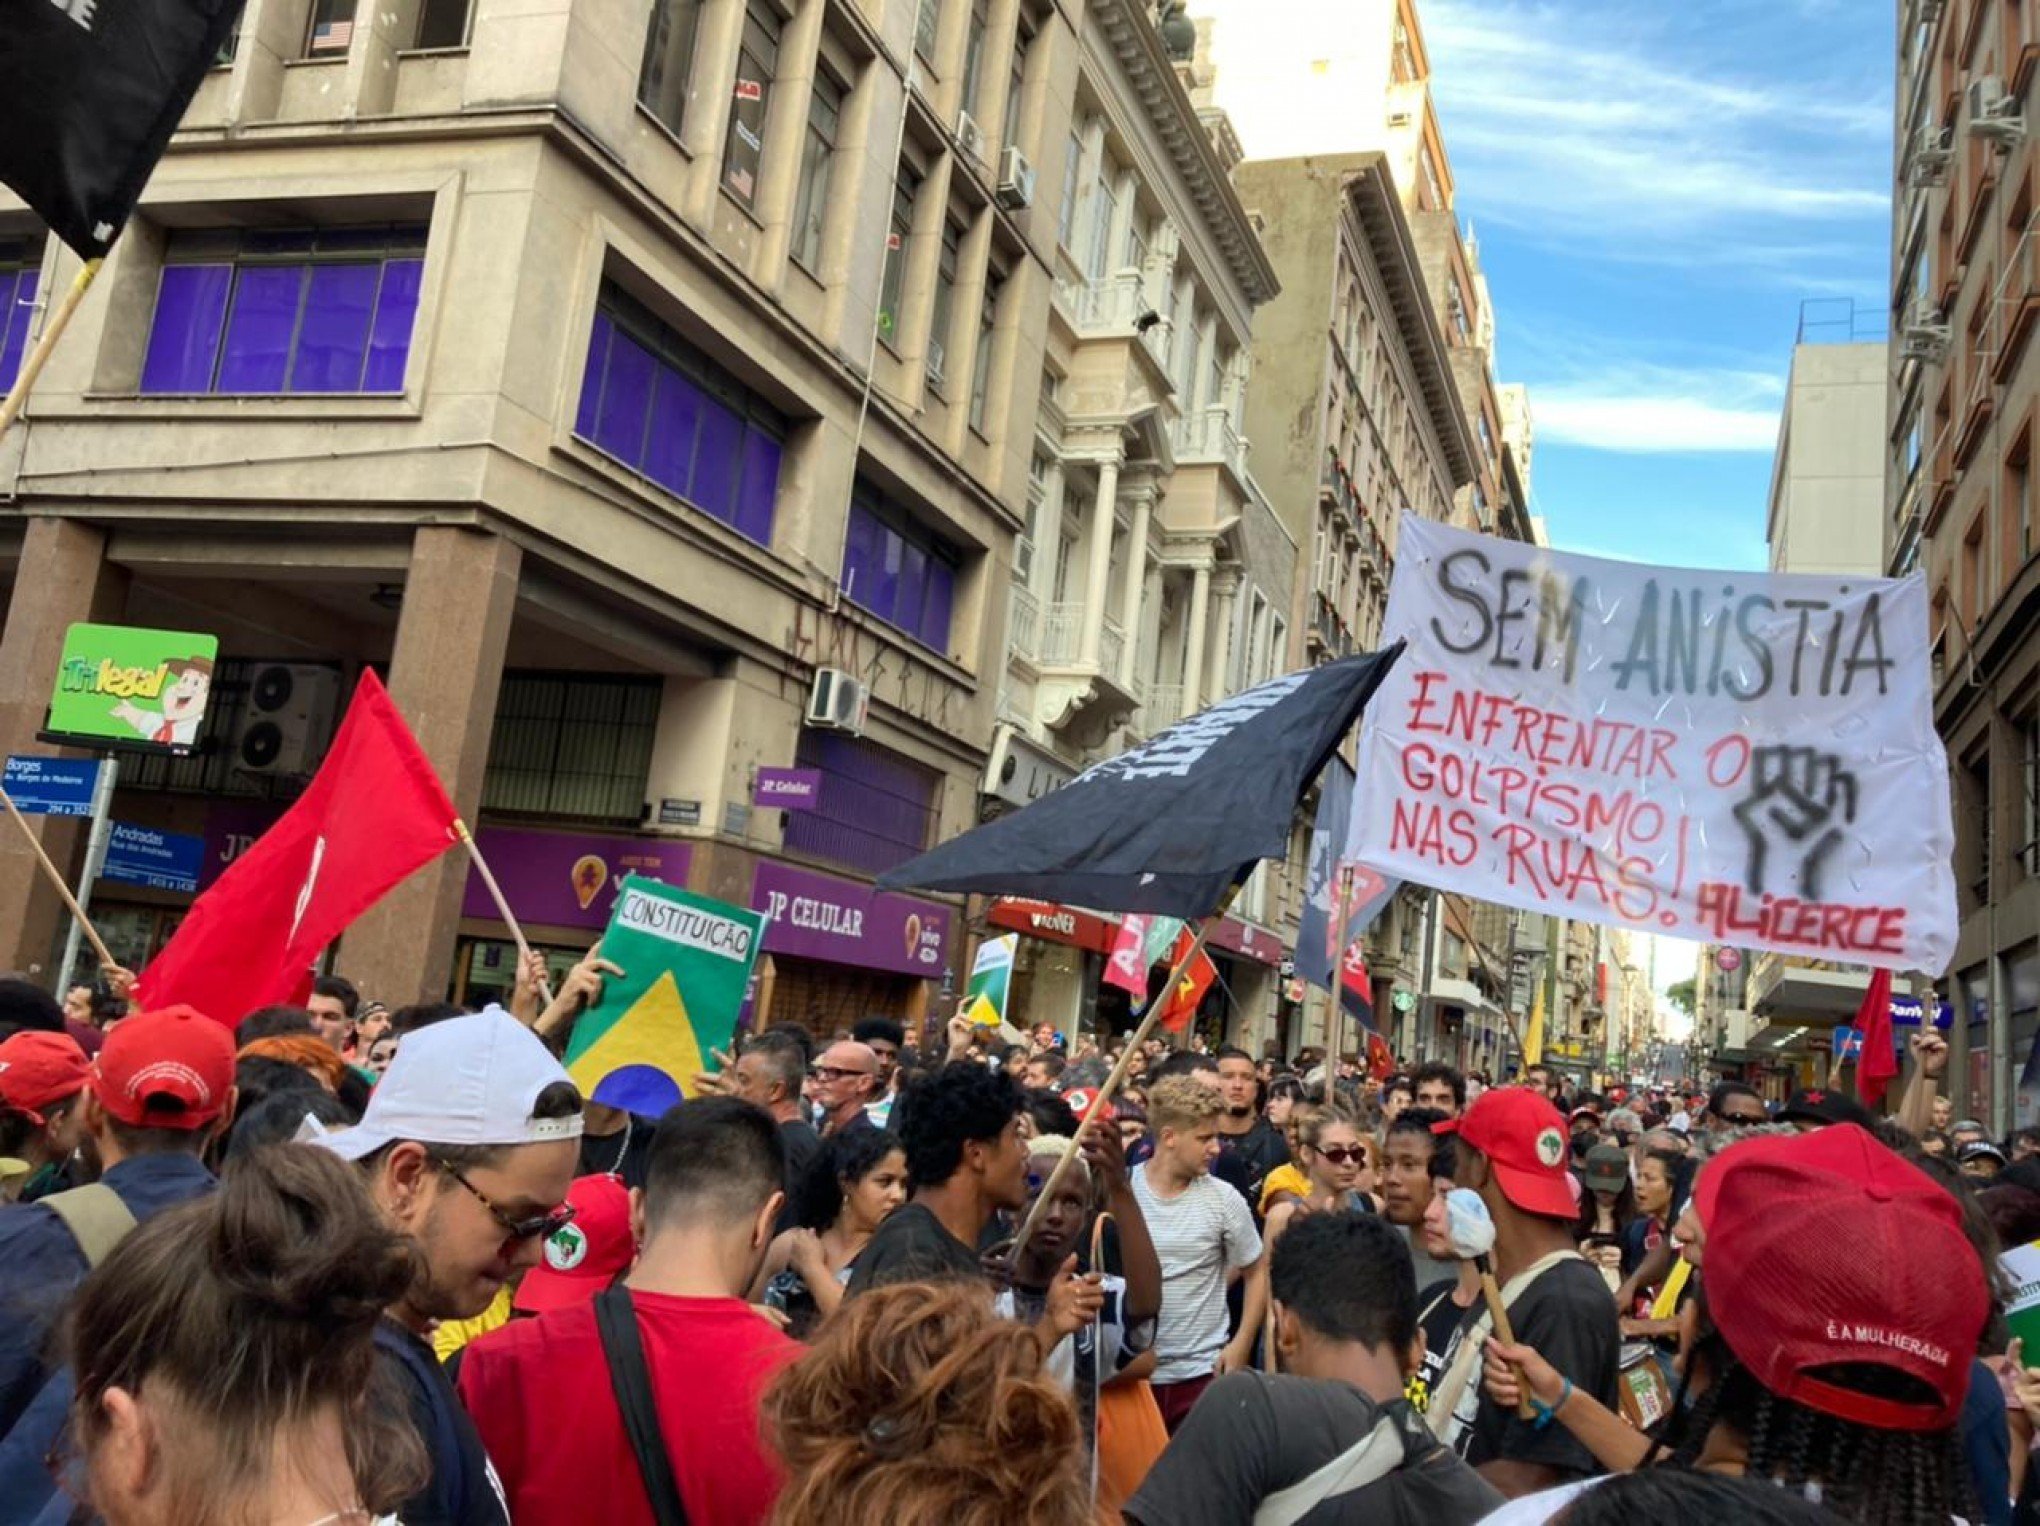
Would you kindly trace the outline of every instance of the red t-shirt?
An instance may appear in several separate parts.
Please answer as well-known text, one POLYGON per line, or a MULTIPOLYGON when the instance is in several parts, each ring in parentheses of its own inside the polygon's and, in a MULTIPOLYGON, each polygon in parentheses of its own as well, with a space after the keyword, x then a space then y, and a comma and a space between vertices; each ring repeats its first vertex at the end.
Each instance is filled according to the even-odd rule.
MULTIPOLYGON (((463 1354, 457 1386, 500 1476, 517 1526, 654 1525, 654 1518, 616 1402, 590 1303, 510 1324, 474 1341, 463 1354)), ((761 1435, 758 1401, 776 1373, 803 1349, 736 1299, 686 1298, 632 1291, 666 1449, 690 1521, 727 1526, 764 1521, 782 1484, 779 1467, 761 1435)))

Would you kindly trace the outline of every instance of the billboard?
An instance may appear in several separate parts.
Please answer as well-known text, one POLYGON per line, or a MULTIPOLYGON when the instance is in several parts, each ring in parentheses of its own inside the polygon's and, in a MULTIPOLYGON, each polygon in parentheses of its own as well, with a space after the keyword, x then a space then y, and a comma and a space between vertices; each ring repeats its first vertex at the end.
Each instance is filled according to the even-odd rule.
POLYGON ((44 739, 92 747, 160 751, 183 757, 195 748, 210 696, 218 644, 214 636, 131 627, 77 623, 67 629, 44 732, 44 739))

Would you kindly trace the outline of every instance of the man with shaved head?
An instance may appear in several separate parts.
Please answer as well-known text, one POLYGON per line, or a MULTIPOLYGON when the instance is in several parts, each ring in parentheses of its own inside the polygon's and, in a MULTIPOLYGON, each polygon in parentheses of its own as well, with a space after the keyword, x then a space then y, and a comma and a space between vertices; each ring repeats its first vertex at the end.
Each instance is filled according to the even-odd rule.
POLYGON ((809 1068, 814 1098, 821 1112, 821 1133, 825 1138, 860 1124, 871 1126, 864 1110, 876 1092, 880 1067, 876 1053, 867 1044, 846 1039, 830 1045, 809 1068))

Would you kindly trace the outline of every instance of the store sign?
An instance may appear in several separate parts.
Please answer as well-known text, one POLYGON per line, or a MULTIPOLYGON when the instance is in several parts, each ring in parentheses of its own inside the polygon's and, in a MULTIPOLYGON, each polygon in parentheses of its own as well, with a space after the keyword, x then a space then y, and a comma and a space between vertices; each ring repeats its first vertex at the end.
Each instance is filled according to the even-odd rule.
POLYGON ((218 645, 216 636, 78 622, 67 629, 49 708, 45 736, 71 741, 162 751, 181 757, 194 749, 206 712, 218 645))
POLYGON ((1254 925, 1228 917, 1220 920, 1209 937, 1209 942, 1216 948, 1268 965, 1279 966, 1285 957, 1284 945, 1276 935, 1254 925))
POLYGON ((1001 726, 995 738, 981 792, 1016 806, 1025 806, 1076 778, 1076 770, 1030 740, 1011 726, 1001 726))
POLYGON ((821 770, 809 768, 760 767, 754 782, 752 804, 761 808, 810 811, 818 808, 822 776, 821 770))
MULTIPOLYGON (((1890 1013, 1893 1026, 1908 1027, 1917 1027, 1921 1024, 1923 1005, 1919 998, 1911 995, 1894 993, 1890 999, 1890 1013)), ((1937 1004, 1934 1022, 1935 1029, 1945 1031, 1952 1026, 1953 1011, 1951 1003, 1941 1002, 1937 1004)))
MULTIPOLYGON (((691 845, 665 839, 561 834, 484 826, 477 834, 479 845, 518 920, 528 923, 594 929, 605 927, 622 878, 629 872, 677 886, 685 883, 691 861, 691 845)), ((462 916, 495 921, 500 915, 480 876, 470 868, 462 902, 462 916)))
POLYGON ((1045 901, 1025 898, 1003 898, 993 903, 986 918, 993 925, 1044 939, 1090 950, 1103 954, 1110 952, 1119 926, 1115 920, 1099 914, 1045 901))
POLYGON ((243 800, 215 800, 206 808, 203 833, 204 848, 199 879, 200 890, 210 885, 280 817, 283 809, 273 801, 243 800))
POLYGON ((170 832, 113 822, 100 875, 100 880, 174 892, 193 893, 197 891, 205 852, 205 839, 198 835, 170 832))
POLYGON ((769 917, 763 945, 768 952, 928 978, 939 978, 948 964, 953 919, 950 907, 909 896, 876 892, 870 885, 817 874, 771 861, 758 862, 749 905, 769 917))
POLYGON ((90 817, 101 763, 96 760, 72 760, 13 754, 5 760, 4 785, 7 795, 22 814, 79 817, 90 817))

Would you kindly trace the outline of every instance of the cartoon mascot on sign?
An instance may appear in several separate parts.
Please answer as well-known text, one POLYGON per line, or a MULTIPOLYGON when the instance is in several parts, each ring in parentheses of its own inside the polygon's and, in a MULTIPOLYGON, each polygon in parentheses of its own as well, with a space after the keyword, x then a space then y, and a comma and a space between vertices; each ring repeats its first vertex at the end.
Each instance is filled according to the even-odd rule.
POLYGON ((125 700, 112 707, 111 716, 131 726, 148 741, 183 748, 194 747, 206 709, 214 663, 203 656, 167 662, 170 681, 161 692, 161 711, 144 710, 125 700))

